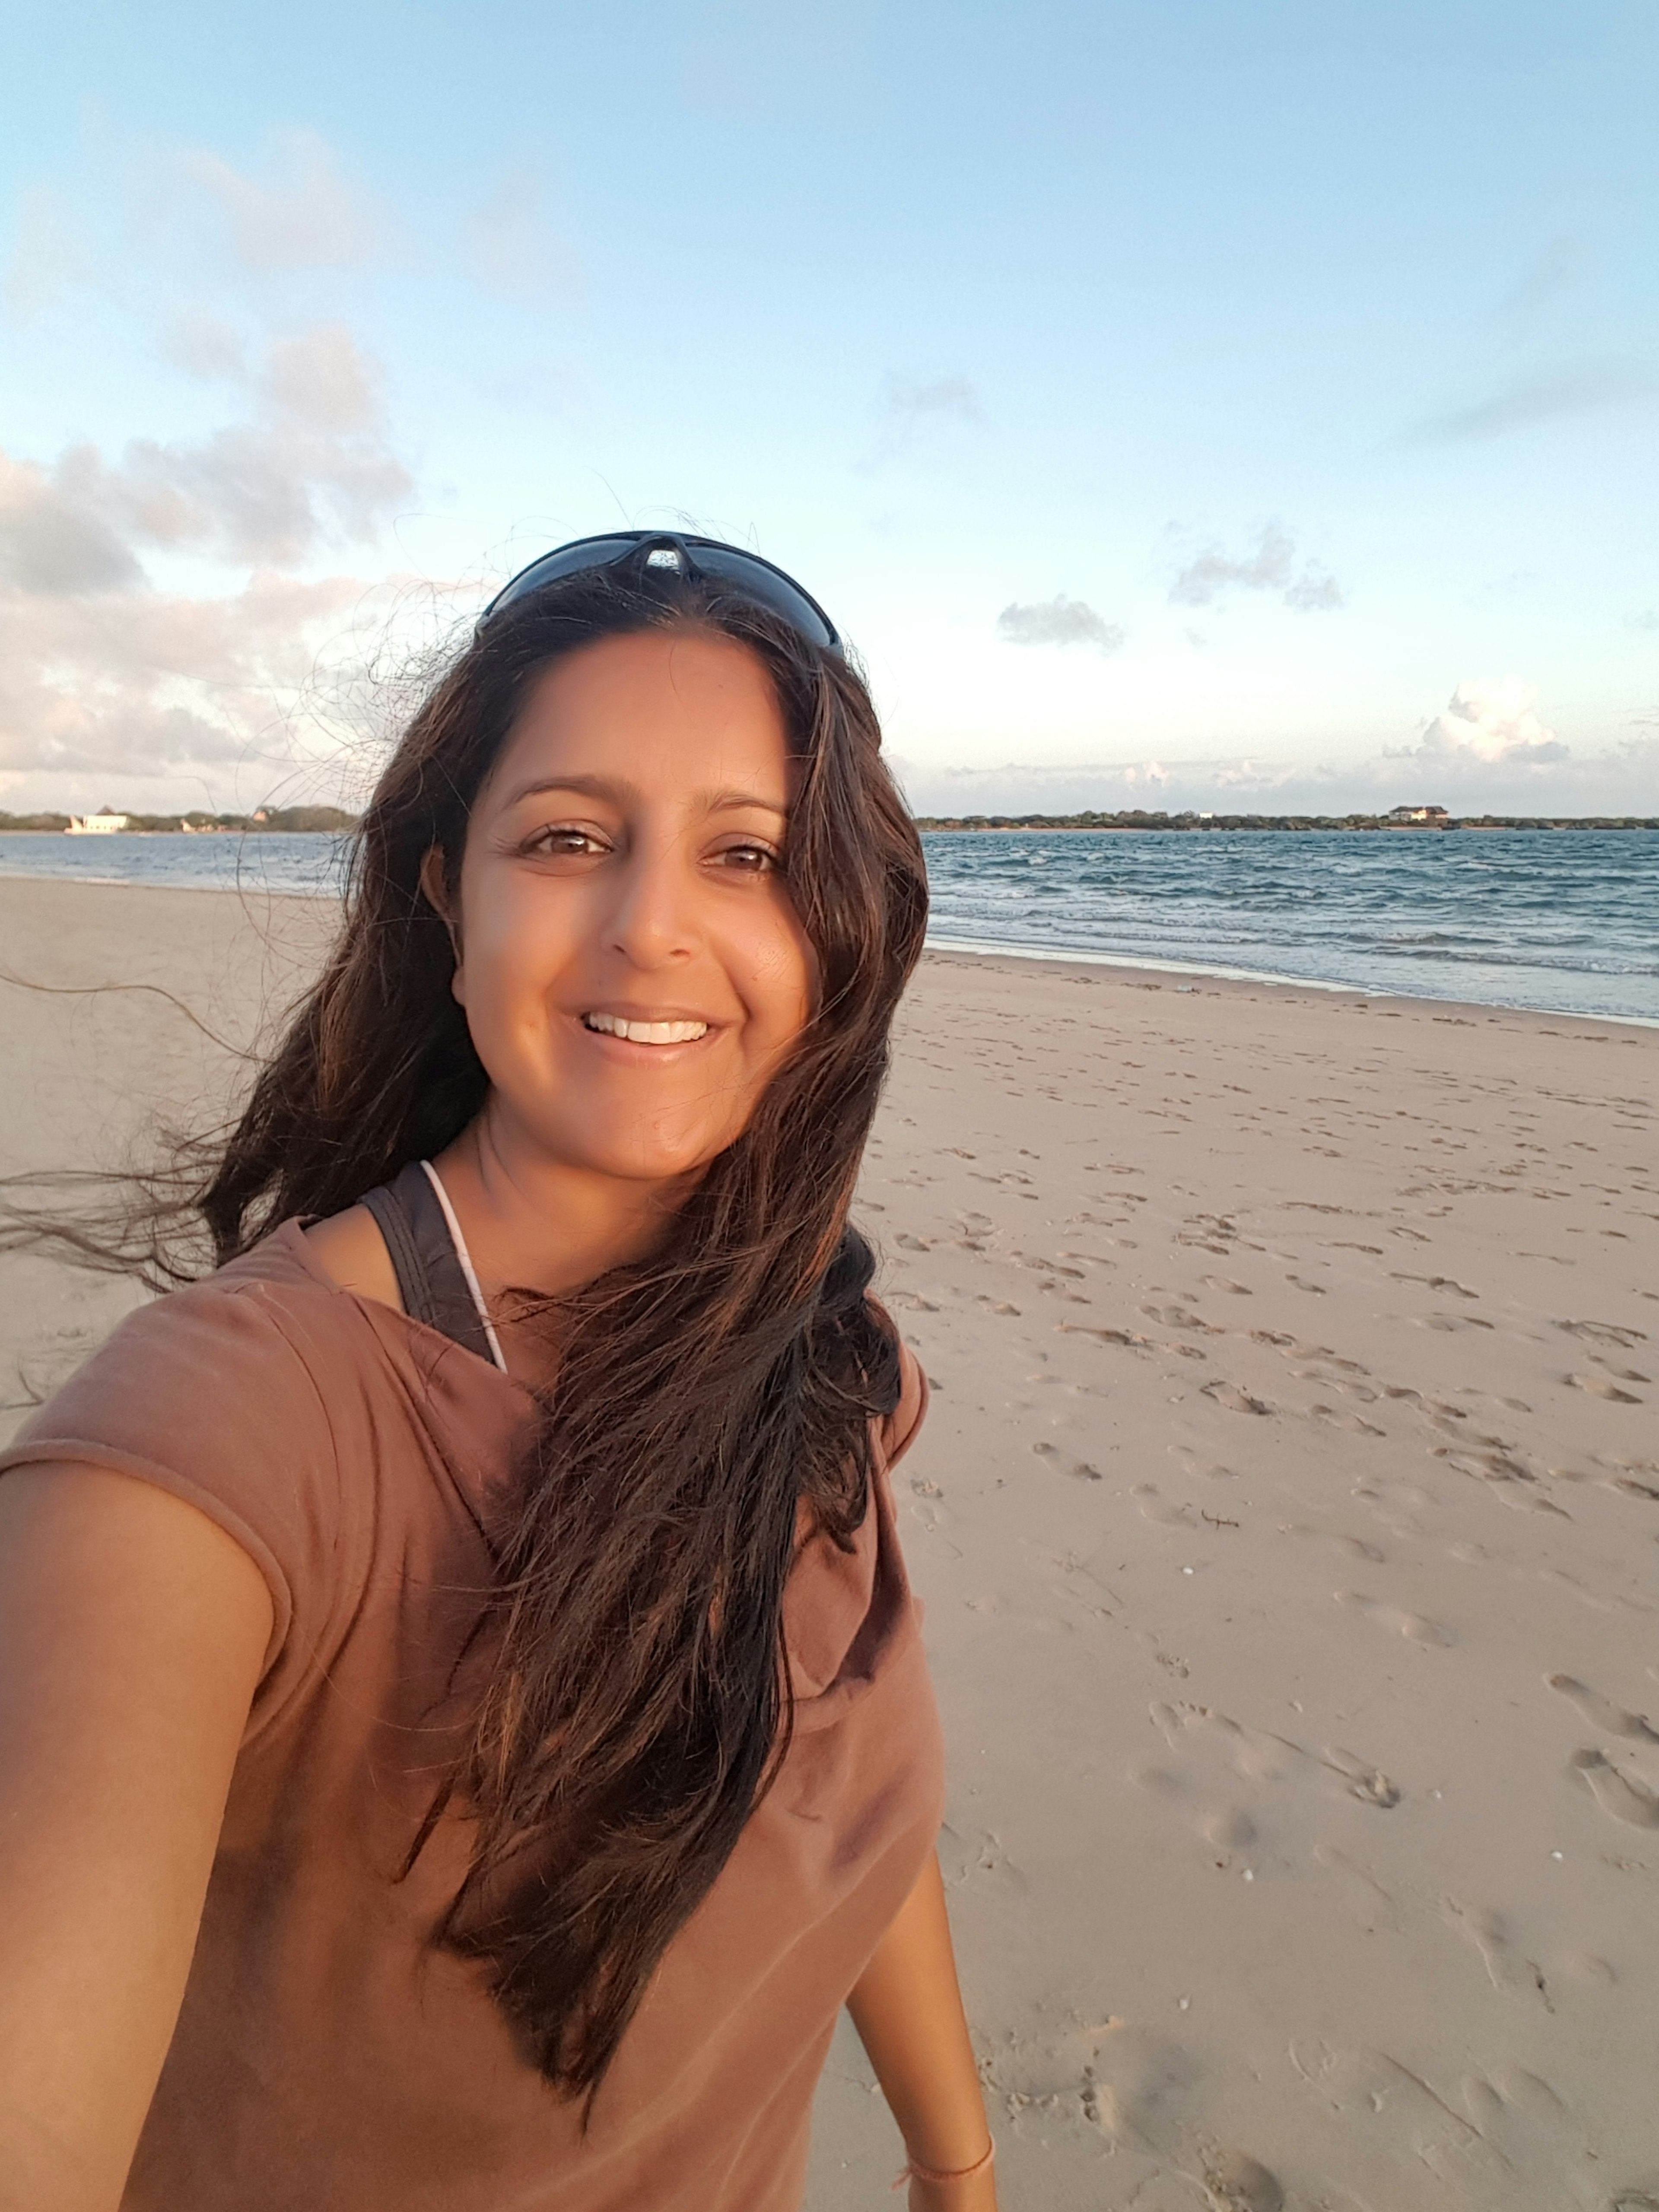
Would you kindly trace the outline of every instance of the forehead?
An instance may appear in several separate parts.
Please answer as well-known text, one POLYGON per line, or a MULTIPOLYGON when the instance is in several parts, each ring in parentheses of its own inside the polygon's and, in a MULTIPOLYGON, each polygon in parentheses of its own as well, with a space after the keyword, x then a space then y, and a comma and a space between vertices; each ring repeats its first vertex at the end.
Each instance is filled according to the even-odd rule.
POLYGON ((689 629, 610 636, 557 661, 532 682, 491 781, 499 793, 532 776, 568 775, 613 778, 641 789, 700 790, 740 782, 781 799, 787 793, 789 769, 787 732, 769 673, 755 653, 716 634, 689 629))

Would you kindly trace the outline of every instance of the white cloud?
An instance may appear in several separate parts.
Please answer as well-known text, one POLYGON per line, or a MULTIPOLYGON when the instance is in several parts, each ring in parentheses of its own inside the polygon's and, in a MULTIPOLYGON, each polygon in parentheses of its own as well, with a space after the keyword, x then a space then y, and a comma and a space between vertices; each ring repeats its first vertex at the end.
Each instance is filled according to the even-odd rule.
POLYGON ((371 540, 413 489, 413 478, 387 442, 377 374, 342 327, 325 325, 272 345, 263 374, 253 386, 252 419, 218 428, 198 441, 132 441, 113 463, 88 444, 67 448, 50 468, 11 459, 0 482, 0 574, 26 593, 70 593, 105 589, 133 579, 138 547, 201 554, 244 566, 296 567, 326 546, 371 540))
POLYGON ((319 325, 294 337, 271 343, 263 386, 274 415, 311 429, 347 435, 376 435, 383 414, 380 378, 377 367, 362 353, 344 325, 319 325))
POLYGON ((1659 738, 1633 739, 1605 753, 1528 767, 1467 758, 1431 771, 1419 762, 1386 756, 1348 763, 1313 764, 1261 757, 1040 765, 1018 763, 969 771, 913 763, 902 770, 905 790, 917 812, 933 814, 1097 811, 1346 813, 1384 811, 1396 804, 1437 803, 1465 813, 1659 815, 1659 738))
POLYGON ((869 470, 913 451, 926 439, 951 428, 977 428, 985 419, 977 388, 966 375, 951 374, 921 381, 889 374, 883 384, 878 406, 881 430, 872 451, 860 465, 869 470))
POLYGON ((1419 744, 1399 756, 1437 765, 1473 762, 1486 763, 1544 764, 1566 761, 1570 750, 1537 716, 1537 690, 1516 676, 1494 680, 1474 680, 1458 684, 1445 709, 1426 725, 1419 744))
POLYGON ((158 345, 163 359, 188 376, 204 381, 243 381, 246 374, 246 349, 240 334, 230 325, 205 309, 194 307, 174 310, 163 323, 158 345))
POLYGON ((96 595, 31 599, 17 592, 0 592, 0 769, 7 784, 26 771, 56 776, 89 772, 148 777, 196 768, 223 769, 258 750, 289 757, 284 713, 309 678, 318 623, 341 615, 362 592, 362 584, 343 578, 308 582, 264 574, 232 595, 193 599, 135 586, 96 595))
POLYGON ((34 598, 100 592, 137 582, 143 571, 128 542, 102 511, 85 479, 100 464, 88 448, 71 448, 51 471, 0 453, 0 588, 34 598))
POLYGON ((1483 397, 1443 410, 1418 421, 1405 433, 1407 443, 1460 443, 1497 437, 1545 422, 1648 402, 1659 396, 1659 377, 1647 363, 1623 360, 1578 364, 1522 378, 1483 397))
POLYGON ((978 424, 982 419, 982 410, 976 388, 966 376, 952 375, 922 382, 889 375, 884 391, 884 408, 890 416, 907 424, 932 416, 978 424))
POLYGON ((378 374, 343 327, 325 325, 275 343, 258 374, 239 373, 230 349, 215 341, 206 350, 218 371, 240 380, 248 414, 194 441, 134 440, 115 458, 82 443, 46 464, 0 453, 0 776, 175 774, 189 763, 219 771, 255 750, 288 751, 287 718, 310 675, 319 629, 362 597, 362 581, 292 574, 337 546, 373 542, 413 489, 413 478, 389 441, 378 374), (196 596, 158 585, 147 566, 157 556, 185 555, 222 568, 225 588, 196 596))
POLYGON ((1261 532, 1255 551, 1246 557, 1233 557, 1212 546, 1182 568, 1168 594, 1172 604, 1195 606, 1214 605, 1230 589, 1277 592, 1285 605, 1300 612, 1327 611, 1343 606, 1345 596, 1334 576, 1322 568, 1307 564, 1299 576, 1293 574, 1296 551, 1294 542, 1279 523, 1271 523, 1261 532))
POLYGON ((369 195, 345 174, 331 147, 314 131, 299 128, 276 137, 267 177, 249 176, 210 149, 191 149, 179 157, 183 174, 221 215, 232 252, 243 267, 255 275, 296 269, 357 267, 374 258, 384 244, 386 226, 381 211, 369 195))
POLYGON ((1048 602, 1030 605, 1011 604, 998 616, 998 631, 1005 641, 1021 645, 1091 645, 1103 653, 1112 653, 1122 647, 1126 633, 1121 626, 1109 623, 1086 603, 1061 595, 1048 602))
POLYGON ((1659 815, 1659 738, 1638 723, 1635 735, 1594 752, 1577 753, 1540 719, 1533 688, 1511 677, 1498 682, 1460 684, 1445 711, 1424 725, 1415 743, 1356 760, 1311 763, 1260 755, 1170 761, 1158 758, 1066 764, 1026 764, 969 769, 914 763, 902 769, 905 787, 917 811, 937 814, 1139 809, 1147 811, 1334 814, 1382 811, 1397 804, 1439 804, 1465 813, 1659 815))

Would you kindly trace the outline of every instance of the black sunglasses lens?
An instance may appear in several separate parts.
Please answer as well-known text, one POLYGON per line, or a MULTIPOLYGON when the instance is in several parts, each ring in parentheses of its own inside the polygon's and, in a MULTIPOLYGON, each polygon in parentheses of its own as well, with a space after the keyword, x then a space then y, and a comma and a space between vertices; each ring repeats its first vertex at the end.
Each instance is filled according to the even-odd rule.
POLYGON ((833 649, 840 649, 837 635, 823 613, 800 587, 771 566, 738 550, 690 541, 687 548, 691 559, 702 573, 730 583, 743 594, 781 616, 811 642, 833 649))
POLYGON ((592 569, 610 566, 635 550, 638 541, 634 537, 598 537, 577 541, 543 556, 512 578, 485 609, 485 617, 547 584, 592 569))

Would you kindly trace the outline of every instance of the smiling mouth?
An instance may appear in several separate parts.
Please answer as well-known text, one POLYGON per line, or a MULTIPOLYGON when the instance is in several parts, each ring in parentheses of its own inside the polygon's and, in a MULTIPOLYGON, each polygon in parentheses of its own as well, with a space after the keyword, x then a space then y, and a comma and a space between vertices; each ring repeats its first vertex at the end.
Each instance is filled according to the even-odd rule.
POLYGON ((680 1044, 699 1040, 708 1032, 709 1024, 700 1020, 632 1020, 607 1013, 588 1012, 581 1017, 583 1026, 592 1033, 615 1036, 627 1042, 650 1046, 680 1044))

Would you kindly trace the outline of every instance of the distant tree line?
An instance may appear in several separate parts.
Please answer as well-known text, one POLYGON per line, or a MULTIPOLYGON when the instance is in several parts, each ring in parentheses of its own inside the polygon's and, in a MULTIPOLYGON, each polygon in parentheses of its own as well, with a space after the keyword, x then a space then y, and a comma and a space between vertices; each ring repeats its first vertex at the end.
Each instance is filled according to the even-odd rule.
MULTIPOLYGON (((331 806, 296 806, 261 810, 252 814, 216 813, 195 809, 180 815, 127 814, 125 825, 125 831, 151 834, 211 831, 298 834, 347 832, 356 827, 357 817, 331 806)), ((0 832, 68 831, 70 814, 47 811, 17 815, 0 811, 0 832)))
POLYGON ((1449 817, 1433 822, 1402 822, 1371 813, 1343 815, 1179 813, 1127 810, 1115 812, 1089 811, 1069 814, 971 815, 951 817, 917 816, 915 827, 925 831, 1116 830, 1201 832, 1231 830, 1330 831, 1474 830, 1659 830, 1659 817, 1517 817, 1491 815, 1449 817))

